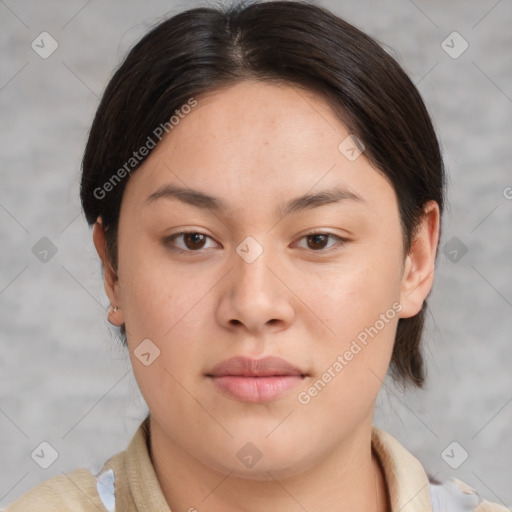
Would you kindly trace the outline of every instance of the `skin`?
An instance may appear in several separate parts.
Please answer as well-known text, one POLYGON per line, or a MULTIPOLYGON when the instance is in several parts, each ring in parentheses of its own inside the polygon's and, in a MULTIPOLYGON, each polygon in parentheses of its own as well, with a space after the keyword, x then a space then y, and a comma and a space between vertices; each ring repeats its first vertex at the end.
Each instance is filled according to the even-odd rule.
POLYGON ((94 227, 93 238, 105 270, 105 290, 118 311, 109 310, 109 320, 118 326, 125 322, 134 374, 150 411, 151 454, 160 485, 172 510, 246 511, 269 510, 292 511, 387 510, 387 493, 378 462, 372 456, 370 438, 375 401, 389 366, 398 319, 416 315, 431 288, 439 231, 439 210, 436 202, 429 202, 410 252, 404 256, 397 199, 391 184, 363 155, 351 162, 337 148, 349 133, 321 97, 289 85, 247 81, 198 99, 199 105, 168 134, 128 181, 122 200, 119 228, 119 265, 115 271, 107 258, 101 218, 94 227), (239 402, 220 392, 205 375, 218 362, 240 355, 256 358, 272 355, 284 358, 307 374, 297 388, 268 403, 239 402), (371 326, 398 300, 403 309, 306 405, 299 403, 297 395, 315 383, 364 328, 371 326), (196 189, 222 199, 228 206, 226 212, 200 208, 165 197, 145 204, 148 197, 165 183, 196 189), (362 199, 348 199, 282 216, 279 210, 287 200, 335 186, 343 187, 362 199), (251 264, 240 257, 235 248, 249 235, 263 247, 263 253, 251 264), (133 351, 146 338, 160 349, 160 356, 147 367, 136 358, 133 351), (252 468, 245 467, 236 454, 247 442, 253 443, 263 456, 252 468), (174 246, 189 252, 177 253, 166 237, 188 230, 206 234, 209 238, 191 241, 182 236, 174 240, 174 246), (334 235, 316 242, 309 235, 313 230, 334 235))

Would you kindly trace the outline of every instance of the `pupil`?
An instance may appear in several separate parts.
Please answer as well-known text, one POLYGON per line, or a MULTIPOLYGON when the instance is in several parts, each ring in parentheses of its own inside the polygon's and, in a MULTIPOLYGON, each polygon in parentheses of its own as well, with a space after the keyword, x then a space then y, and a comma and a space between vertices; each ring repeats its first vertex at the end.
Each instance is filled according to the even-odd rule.
MULTIPOLYGON (((319 248, 322 248, 326 245, 324 244, 326 243, 322 243, 322 238, 324 242, 327 238, 327 236, 323 234, 314 234, 316 235, 311 235, 311 239, 314 240, 313 245, 317 245, 319 243, 321 247, 319 248)), ((319 247, 311 247, 313 248, 317 248, 319 247)))
POLYGON ((193 246, 188 248, 198 248, 198 244, 200 249, 201 245, 202 247, 201 241, 205 242, 202 239, 203 235, 198 233, 187 233, 185 238, 187 247, 190 245, 186 242, 192 240, 191 245, 193 246))

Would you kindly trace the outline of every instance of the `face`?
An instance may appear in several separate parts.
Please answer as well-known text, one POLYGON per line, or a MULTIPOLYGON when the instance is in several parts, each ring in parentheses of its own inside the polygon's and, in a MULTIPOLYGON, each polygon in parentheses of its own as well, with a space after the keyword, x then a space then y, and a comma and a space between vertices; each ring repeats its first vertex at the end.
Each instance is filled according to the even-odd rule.
MULTIPOLYGON (((362 428, 371 426, 374 403, 388 368, 399 317, 415 315, 431 285, 421 272, 432 263, 432 249, 418 249, 418 259, 403 254, 402 233, 396 196, 390 182, 370 165, 363 153, 355 159, 348 131, 320 97, 291 86, 254 82, 245 82, 198 99, 198 105, 175 126, 128 181, 121 206, 118 239, 118 270, 107 292, 119 309, 114 320, 125 323, 133 370, 152 417, 171 445, 214 469, 255 478, 288 474, 309 467, 356 439, 362 428), (252 456, 262 458, 252 467, 252 456)), ((425 236, 435 246, 436 238, 425 236)))

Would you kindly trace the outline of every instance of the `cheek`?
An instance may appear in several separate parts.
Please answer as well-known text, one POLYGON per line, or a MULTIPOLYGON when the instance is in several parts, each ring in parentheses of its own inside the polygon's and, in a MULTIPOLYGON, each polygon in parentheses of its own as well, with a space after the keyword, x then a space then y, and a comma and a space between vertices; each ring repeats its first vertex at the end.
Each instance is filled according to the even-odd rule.
POLYGON ((134 342, 146 338, 163 341, 165 337, 172 335, 172 331, 198 300, 197 296, 200 291, 194 282, 194 277, 191 271, 180 268, 178 272, 172 264, 160 247, 152 240, 145 238, 143 234, 138 237, 124 237, 120 233, 119 244, 119 280, 121 299, 126 327, 134 342))
MULTIPOLYGON (((200 343, 201 333, 208 332, 202 322, 206 322, 206 316, 201 299, 212 285, 207 283, 200 285, 190 276, 180 273, 171 272, 168 267, 148 258, 140 258, 135 266, 133 276, 121 283, 123 291, 123 304, 130 356, 133 369, 140 390, 153 414, 159 411, 172 411, 173 417, 194 417, 200 415, 201 411, 195 410, 196 406, 189 393, 195 394, 198 383, 197 376, 201 370, 202 353, 200 343), (143 353, 150 353, 150 357, 141 358, 143 343, 147 343, 143 353), (147 365, 147 359, 153 362, 147 365)), ((125 270, 133 263, 127 260, 125 270)))
POLYGON ((345 411, 349 410, 363 414, 376 396, 385 377, 391 356, 401 307, 399 302, 401 274, 401 252, 394 246, 387 251, 363 250, 356 261, 352 262, 342 271, 333 272, 330 280, 318 288, 313 303, 315 308, 322 313, 321 317, 333 332, 326 343, 316 345, 317 349, 321 349, 317 354, 321 374, 314 376, 321 381, 316 388, 311 390, 313 396, 319 389, 324 397, 316 403, 327 402, 340 407, 345 411))
POLYGON ((322 418, 329 411, 329 424, 323 427, 325 436, 334 438, 338 435, 340 427, 344 432, 349 432, 371 415, 377 396, 386 377, 392 353, 400 306, 396 299, 397 293, 390 293, 385 297, 375 291, 375 283, 371 280, 354 282, 347 280, 344 294, 332 297, 322 305, 333 320, 328 323, 337 336, 331 336, 329 342, 314 344, 317 370, 297 398, 311 417, 322 418))
POLYGON ((380 256, 383 252, 373 250, 363 252, 345 265, 328 274, 315 286, 315 290, 310 299, 315 309, 322 313, 322 318, 332 329, 341 340, 356 336, 358 332, 375 323, 400 297, 401 269, 400 254, 380 256))
POLYGON ((130 354, 135 373, 159 386, 174 387, 172 375, 182 382, 191 380, 188 370, 197 367, 202 355, 201 343, 205 333, 211 332, 212 313, 213 309, 209 292, 220 278, 215 273, 198 272, 193 265, 176 267, 159 249, 141 250, 150 245, 142 243, 132 246, 128 240, 119 262, 121 298, 130 354), (146 372, 133 353, 146 338, 150 340, 159 356, 155 361, 164 373, 146 372))

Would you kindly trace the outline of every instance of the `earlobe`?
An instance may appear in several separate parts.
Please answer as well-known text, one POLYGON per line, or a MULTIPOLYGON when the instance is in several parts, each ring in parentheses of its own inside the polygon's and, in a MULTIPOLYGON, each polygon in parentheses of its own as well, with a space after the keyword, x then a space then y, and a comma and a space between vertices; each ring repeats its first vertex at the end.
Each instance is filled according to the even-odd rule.
POLYGON ((399 317, 404 318, 412 317, 419 313, 433 285, 435 263, 440 229, 440 214, 438 204, 434 201, 429 201, 425 207, 424 214, 416 231, 409 253, 406 257, 404 264, 404 270, 402 279, 400 301, 403 307, 399 317))
POLYGON ((98 255, 102 262, 104 277, 104 285, 105 291, 111 303, 108 312, 108 319, 111 324, 116 325, 122 325, 123 321, 122 317, 122 313, 119 307, 119 290, 118 277, 116 272, 113 268, 107 252, 105 232, 101 217, 98 218, 93 227, 93 239, 98 255))

